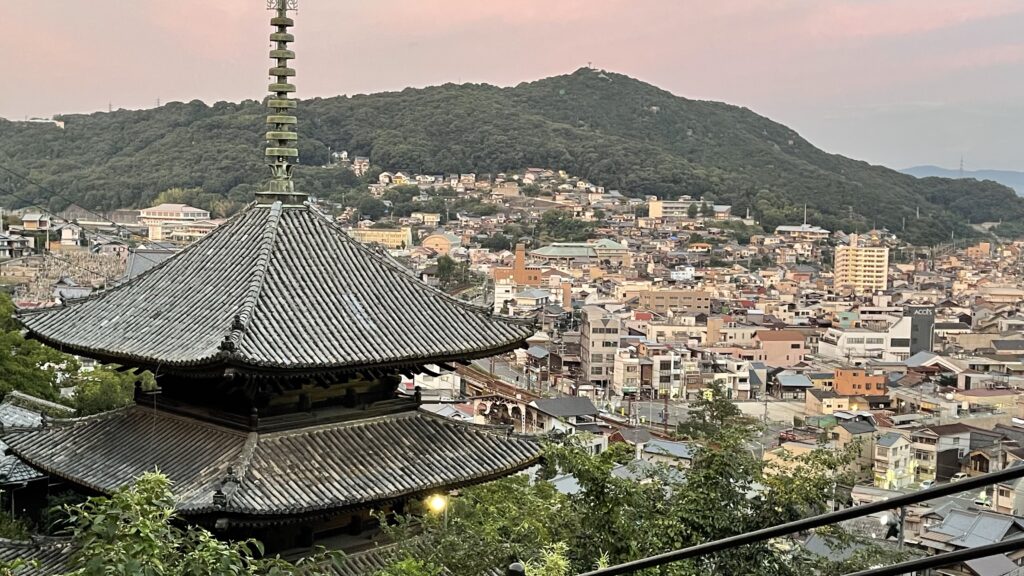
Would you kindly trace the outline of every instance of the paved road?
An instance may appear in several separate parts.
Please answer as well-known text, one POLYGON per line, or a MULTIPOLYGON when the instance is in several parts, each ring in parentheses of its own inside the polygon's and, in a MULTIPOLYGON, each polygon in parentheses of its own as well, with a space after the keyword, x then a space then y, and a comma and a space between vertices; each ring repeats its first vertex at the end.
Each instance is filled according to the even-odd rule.
MULTIPOLYGON (((644 422, 658 424, 663 424, 664 420, 663 413, 665 409, 665 405, 664 401, 635 401, 631 404, 636 414, 643 418, 644 422)), ((682 421, 686 420, 688 413, 687 407, 681 403, 674 402, 670 402, 668 406, 669 417, 668 421, 671 427, 682 421)), ((621 407, 628 410, 629 404, 624 402, 621 407)))
MULTIPOLYGON (((975 489, 947 496, 942 497, 929 501, 932 507, 937 507, 946 501, 951 500, 958 501, 962 506, 971 507, 979 507, 975 503, 976 500, 982 499, 991 500, 991 486, 984 489, 975 489), (985 498, 981 497, 984 492, 985 498)), ((917 483, 899 490, 904 493, 910 493, 921 489, 917 483)))
MULTIPOLYGON (((805 416, 804 403, 799 401, 780 401, 770 399, 767 403, 767 412, 768 420, 774 422, 786 422, 791 425, 795 416, 801 417, 805 416)), ((737 405, 743 413, 749 416, 753 416, 759 419, 763 419, 765 412, 765 403, 762 401, 737 401, 737 405)))

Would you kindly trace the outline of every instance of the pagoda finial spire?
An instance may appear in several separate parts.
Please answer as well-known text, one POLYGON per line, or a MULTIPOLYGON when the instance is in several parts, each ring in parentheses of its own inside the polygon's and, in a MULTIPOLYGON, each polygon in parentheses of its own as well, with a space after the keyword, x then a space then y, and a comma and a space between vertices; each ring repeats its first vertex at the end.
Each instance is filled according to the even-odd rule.
POLYGON ((293 163, 298 157, 295 109, 297 104, 291 96, 295 91, 295 86, 289 81, 295 74, 295 69, 288 67, 289 61, 295 58, 295 53, 288 47, 295 37, 287 31, 294 25, 294 20, 288 16, 288 12, 297 10, 298 0, 267 0, 267 9, 275 12, 270 24, 277 30, 270 35, 270 41, 276 45, 270 52, 270 57, 277 64, 268 72, 276 80, 269 85, 270 95, 266 103, 271 112, 267 118, 268 130, 266 134, 267 146, 265 153, 272 176, 265 192, 256 193, 260 203, 267 204, 280 201, 286 204, 300 204, 307 195, 295 192, 292 180, 293 163))

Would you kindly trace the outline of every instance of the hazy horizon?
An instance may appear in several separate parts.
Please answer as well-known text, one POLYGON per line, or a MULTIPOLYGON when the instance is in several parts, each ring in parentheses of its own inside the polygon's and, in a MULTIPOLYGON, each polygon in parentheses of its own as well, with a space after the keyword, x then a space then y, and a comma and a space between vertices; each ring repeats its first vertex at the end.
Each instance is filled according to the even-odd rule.
MULTIPOLYGON (((980 3, 961 0, 757 0, 711 3, 664 0, 522 0, 513 6, 464 0, 381 0, 371 5, 301 0, 296 29, 298 98, 373 93, 448 83, 483 82, 505 87, 573 71, 587 65, 631 76, 684 97, 740 105, 789 126, 823 150, 898 169, 925 164, 957 169, 962 156, 967 170, 992 169, 1024 171, 1017 142, 1024 129, 1024 44, 1018 34, 1024 23, 1024 3, 1008 0, 980 3)), ((4 7, 15 26, 0 39, 0 48, 19 57, 19 89, 0 92, 0 116, 11 119, 123 109, 153 108, 159 101, 236 101, 261 98, 266 90, 268 15, 262 0, 222 0, 213 5, 195 0, 122 4, 112 0, 54 0, 4 7)))

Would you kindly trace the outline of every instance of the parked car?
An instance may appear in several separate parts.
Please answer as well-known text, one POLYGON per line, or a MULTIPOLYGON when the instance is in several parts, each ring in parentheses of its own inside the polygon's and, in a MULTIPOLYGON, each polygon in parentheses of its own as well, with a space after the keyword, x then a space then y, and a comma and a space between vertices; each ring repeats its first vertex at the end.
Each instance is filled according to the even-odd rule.
POLYGON ((920 487, 921 489, 925 489, 933 487, 936 483, 934 479, 928 479, 926 480, 925 480, 920 483, 920 487))
POLYGON ((957 482, 964 479, 966 479, 970 476, 966 473, 962 472, 954 474, 951 478, 949 482, 957 482))

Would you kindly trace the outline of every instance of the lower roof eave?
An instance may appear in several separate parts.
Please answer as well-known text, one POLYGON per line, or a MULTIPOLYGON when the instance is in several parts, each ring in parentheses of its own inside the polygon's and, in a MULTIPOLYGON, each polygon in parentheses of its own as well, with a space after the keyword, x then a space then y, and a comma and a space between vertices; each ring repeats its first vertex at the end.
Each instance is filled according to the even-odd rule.
POLYGON ((373 510, 400 501, 425 497, 440 490, 453 490, 486 483, 513 475, 539 463, 542 455, 539 453, 528 460, 507 469, 467 480, 390 495, 381 499, 327 507, 269 511, 261 512, 223 509, 207 506, 191 510, 179 509, 179 514, 197 523, 212 525, 219 520, 227 519, 230 527, 251 527, 293 525, 318 520, 326 520, 339 514, 363 510, 373 510))
MULTIPOLYGON (((536 465, 541 461, 542 455, 539 450, 527 459, 513 466, 484 475, 456 482, 437 485, 386 496, 380 499, 320 507, 309 507, 293 509, 259 511, 220 509, 211 505, 194 508, 178 508, 177 513, 203 525, 226 517, 232 526, 268 526, 301 523, 319 519, 326 519, 339 514, 359 510, 371 509, 395 502, 428 495, 439 490, 452 490, 485 483, 509 476, 536 465)), ((13 447, 12 452, 34 468, 49 475, 74 484, 100 495, 110 495, 115 488, 99 486, 67 474, 61 473, 59 469, 49 466, 37 464, 13 447)))

